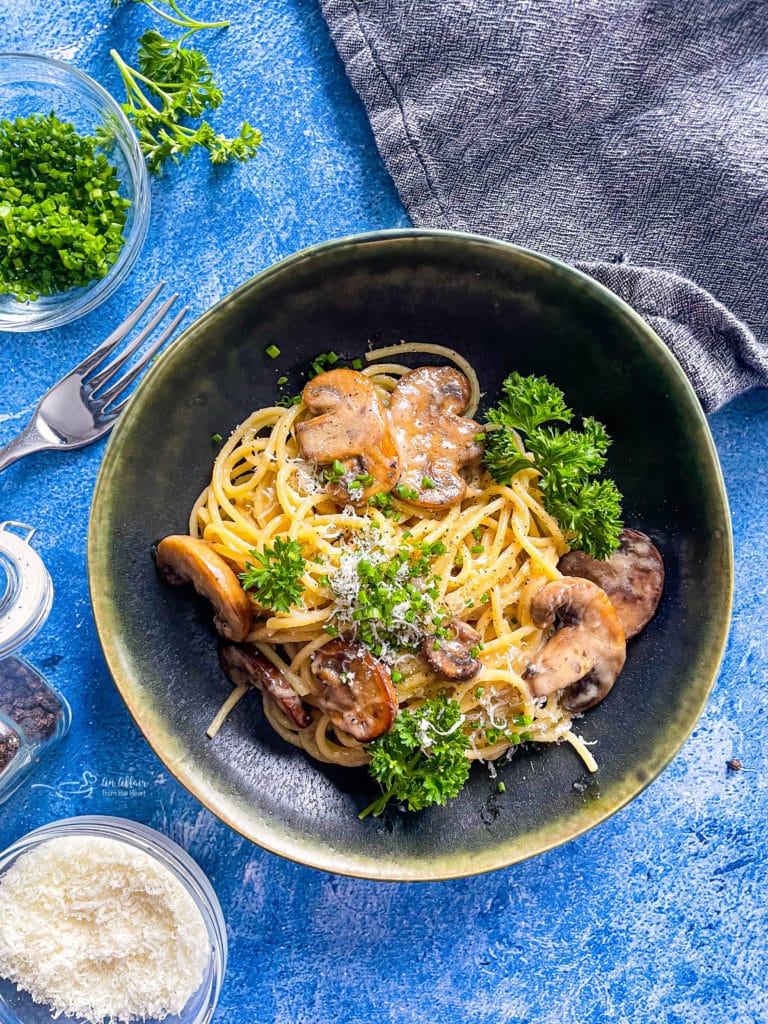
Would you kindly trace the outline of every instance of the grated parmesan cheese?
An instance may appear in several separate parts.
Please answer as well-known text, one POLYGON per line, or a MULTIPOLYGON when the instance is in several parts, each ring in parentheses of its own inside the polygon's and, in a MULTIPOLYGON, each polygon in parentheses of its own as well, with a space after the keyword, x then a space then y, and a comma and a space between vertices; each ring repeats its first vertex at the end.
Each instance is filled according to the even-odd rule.
POLYGON ((190 895, 168 869, 146 853, 122 841, 94 836, 55 837, 22 855, 0 880, 0 975, 28 993, 35 1002, 50 1005, 54 1016, 75 1015, 92 1022, 127 1022, 179 1014, 201 984, 211 949, 205 924, 190 895))
MULTIPOLYGON (((393 540, 381 537, 376 530, 368 530, 357 535, 352 546, 342 549, 338 567, 329 573, 330 588, 334 597, 333 621, 343 629, 351 631, 353 636, 357 636, 357 625, 353 617, 362 585, 359 573, 360 561, 365 560, 376 566, 388 563, 399 548, 393 540)), ((401 655, 402 650, 417 647, 431 627, 430 623, 437 607, 433 600, 424 595, 424 609, 415 615, 410 601, 402 601, 392 607, 388 621, 380 627, 375 621, 368 621, 375 639, 381 649, 376 656, 391 668, 401 655), (397 642, 393 644, 388 638, 395 636, 397 642)), ((404 587, 409 581, 409 565, 402 566, 394 576, 393 586, 404 587)))

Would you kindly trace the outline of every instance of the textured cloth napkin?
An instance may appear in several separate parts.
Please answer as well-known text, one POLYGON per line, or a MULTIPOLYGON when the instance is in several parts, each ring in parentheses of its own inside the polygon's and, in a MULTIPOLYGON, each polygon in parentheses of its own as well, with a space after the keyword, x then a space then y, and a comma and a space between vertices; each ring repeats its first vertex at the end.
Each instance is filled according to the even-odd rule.
POLYGON ((415 226, 472 231, 509 240, 576 264, 624 298, 651 324, 682 364, 708 412, 749 388, 768 381, 768 0, 320 0, 349 77, 365 104, 381 153, 415 226))

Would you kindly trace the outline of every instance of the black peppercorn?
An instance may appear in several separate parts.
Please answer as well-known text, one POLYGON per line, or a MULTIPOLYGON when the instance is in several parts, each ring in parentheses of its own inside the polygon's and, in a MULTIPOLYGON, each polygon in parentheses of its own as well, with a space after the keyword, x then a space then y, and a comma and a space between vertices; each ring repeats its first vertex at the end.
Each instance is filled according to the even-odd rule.
MULTIPOLYGON (((63 707, 56 694, 49 689, 39 675, 20 658, 10 657, 0 661, 0 710, 31 742, 45 742, 53 735, 63 714, 63 707)), ((9 765, 19 750, 20 740, 16 731, 0 723, 0 774, 9 765)))

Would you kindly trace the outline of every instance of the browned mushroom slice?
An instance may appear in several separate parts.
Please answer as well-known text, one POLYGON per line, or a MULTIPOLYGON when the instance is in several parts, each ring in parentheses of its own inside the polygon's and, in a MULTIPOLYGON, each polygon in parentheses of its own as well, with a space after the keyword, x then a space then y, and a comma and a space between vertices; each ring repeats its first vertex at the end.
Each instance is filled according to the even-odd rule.
POLYGON ((368 742, 386 733, 392 727, 398 708, 398 700, 388 669, 361 644, 337 638, 317 650, 312 657, 312 673, 322 688, 314 697, 315 701, 328 715, 335 728, 363 742, 368 742))
POLYGON ((403 374, 395 389, 388 409, 401 462, 400 483, 415 493, 413 504, 427 508, 445 508, 459 503, 465 495, 466 483, 459 473, 459 469, 479 462, 483 448, 476 438, 481 429, 475 421, 461 417, 470 399, 470 386, 466 377, 453 367, 422 367, 403 374))
POLYGON ((455 619, 450 628, 452 634, 451 638, 439 638, 433 635, 427 636, 422 643, 421 652, 430 669, 438 675, 447 680, 459 682, 467 681, 475 677, 481 668, 481 662, 472 655, 472 649, 480 643, 481 635, 469 624, 455 619))
POLYGON ((227 639, 238 641, 244 640, 250 630, 253 616, 253 606, 245 593, 235 572, 215 550, 202 540, 185 535, 170 535, 157 544, 155 553, 157 568, 167 581, 174 585, 192 583, 196 591, 210 601, 215 611, 214 625, 219 633, 227 639))
POLYGON ((274 665, 257 649, 246 645, 224 644, 219 647, 219 661, 224 672, 236 686, 252 686, 270 695, 280 706, 299 728, 307 728, 312 721, 302 702, 278 668, 274 665))
POLYGON ((341 503, 366 501, 374 493, 392 489, 397 479, 400 464, 385 409, 374 386, 366 376, 354 370, 342 368, 320 374, 305 386, 301 397, 314 417, 296 424, 296 434, 303 458, 322 465, 339 461, 345 469, 344 480, 330 482, 327 489, 330 496, 341 503), (358 476, 373 476, 373 482, 355 489, 348 486, 358 476))
POLYGON ((607 560, 599 561, 578 550, 571 551, 561 558, 558 567, 564 574, 589 579, 602 588, 608 595, 617 612, 627 639, 634 637, 643 629, 655 614, 662 594, 665 572, 662 556, 649 538, 639 531, 624 529, 620 537, 620 546, 607 560))
POLYGON ((625 662, 626 646, 624 634, 615 609, 603 590, 589 580, 571 577, 563 577, 544 586, 533 598, 530 611, 534 624, 541 628, 549 628, 557 620, 562 624, 549 638, 534 660, 524 669, 523 676, 530 684, 535 696, 545 696, 560 690, 568 690, 561 704, 569 711, 581 713, 596 705, 609 693, 625 662))

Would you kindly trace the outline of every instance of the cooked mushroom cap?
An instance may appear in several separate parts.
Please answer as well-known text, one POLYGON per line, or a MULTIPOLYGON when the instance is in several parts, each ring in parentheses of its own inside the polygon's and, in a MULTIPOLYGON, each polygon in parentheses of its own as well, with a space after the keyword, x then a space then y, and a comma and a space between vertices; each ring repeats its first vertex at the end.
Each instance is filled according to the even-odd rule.
POLYGON ((268 694, 276 701, 299 728, 305 728, 311 725, 311 718, 300 699, 278 668, 274 665, 257 649, 248 645, 222 644, 219 649, 219 660, 222 668, 230 680, 237 686, 252 686, 268 694))
POLYGON ((456 619, 451 626, 452 637, 448 639, 428 635, 421 644, 421 652, 430 669, 438 675, 447 680, 461 682, 474 678, 480 670, 481 664, 477 658, 473 657, 471 651, 481 640, 480 634, 468 624, 456 619))
POLYGON ((662 594, 665 572, 662 556, 649 538, 639 531, 624 529, 620 537, 620 546, 607 560, 599 561, 578 550, 571 551, 561 558, 558 567, 565 574, 589 579, 602 588, 608 595, 617 612, 627 639, 634 637, 643 629, 655 614, 662 594))
POLYGON ((251 602, 243 590, 236 574, 223 558, 203 540, 184 535, 171 535, 160 541, 156 549, 156 560, 157 568, 168 582, 175 585, 192 583, 196 591, 210 601, 215 611, 214 625, 219 633, 227 639, 238 641, 244 640, 251 628, 253 613, 251 602))
POLYGON ((561 625, 549 638, 534 660, 524 669, 523 676, 530 684, 535 696, 545 696, 560 690, 568 690, 562 704, 568 711, 581 713, 596 705, 609 693, 625 662, 626 646, 624 634, 615 609, 603 590, 589 580, 569 576, 546 584, 531 601, 531 615, 535 625, 546 629, 559 620, 561 625))
POLYGON ((361 644, 336 638, 316 651, 312 658, 312 673, 320 685, 320 692, 314 695, 316 702, 328 715, 335 728, 363 742, 368 742, 386 733, 392 727, 398 708, 398 700, 388 669, 361 644))
POLYGON ((479 462, 482 455, 482 445, 475 439, 481 429, 475 421, 461 417, 470 399, 470 386, 465 376, 453 367, 422 367, 408 372, 401 377, 393 393, 389 408, 389 414, 401 462, 399 482, 418 494, 412 503, 425 508, 444 508, 460 503, 466 491, 466 483, 459 473, 459 469, 479 462), (429 480, 433 486, 423 487, 424 480, 429 480))
POLYGON ((345 468, 345 481, 329 483, 328 493, 341 503, 366 501, 373 494, 393 487, 397 479, 399 467, 398 455, 385 409, 374 386, 366 376, 357 371, 341 368, 320 374, 306 384, 302 394, 303 400, 314 417, 296 424, 296 434, 304 459, 323 465, 339 460, 345 468), (355 476, 369 474, 374 478, 371 485, 350 491, 346 484, 352 482, 355 476))

